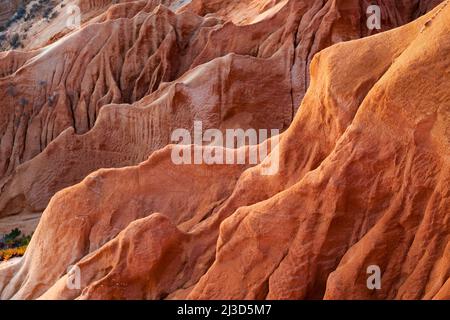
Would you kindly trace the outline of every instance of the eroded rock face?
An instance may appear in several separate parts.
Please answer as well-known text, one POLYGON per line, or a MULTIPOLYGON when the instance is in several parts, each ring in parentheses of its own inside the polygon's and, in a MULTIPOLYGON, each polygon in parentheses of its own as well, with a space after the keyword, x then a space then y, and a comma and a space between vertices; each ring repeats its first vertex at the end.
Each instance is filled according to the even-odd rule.
MULTIPOLYGON (((107 36, 106 45, 125 56, 118 72, 103 47, 98 50, 99 67, 87 78, 86 71, 73 73, 85 78, 78 85, 85 90, 81 116, 71 118, 73 128, 47 140, 44 148, 6 173, 0 201, 7 216, 29 207, 31 211, 41 209, 55 192, 68 185, 76 184, 57 193, 48 204, 23 260, 0 268, 0 298, 5 299, 321 299, 450 299, 450 193, 450 95, 449 91, 450 7, 447 1, 411 24, 368 38, 338 44, 312 55, 330 44, 367 35, 361 26, 362 7, 355 1, 312 2, 290 1, 242 2, 263 17, 255 24, 234 5, 216 7, 218 0, 203 4, 194 0, 176 15, 161 6, 147 14, 144 10, 118 22, 114 13, 94 28, 110 29, 119 24, 118 30, 142 30, 145 21, 153 21, 145 32, 140 32, 126 44, 107 36), (269 157, 279 156, 279 171, 273 175, 263 175, 264 163, 257 165, 175 165, 171 159, 170 132, 177 127, 191 128, 194 120, 202 120, 207 128, 281 128, 280 142, 269 157), (367 288, 368 268, 376 266, 382 273, 380 290, 367 288), (81 288, 67 287, 67 269, 72 264, 80 269, 81 288), (152 30, 162 30, 168 26, 160 44, 153 46, 143 39, 152 30), (218 11, 222 19, 236 19, 237 26, 205 14, 218 11), (99 168, 139 164, 135 166, 98 170, 75 184, 87 174, 99 168), (311 80, 304 73, 311 60, 311 80), (174 61, 172 48, 179 55, 174 61)), ((10 81, 26 72, 28 59, 37 64, 58 58, 58 51, 80 43, 76 34, 43 51, 9 55, 24 66, 10 76, 10 81)), ((430 8, 412 1, 403 1, 399 6, 406 15, 389 14, 390 27, 408 21, 430 8)), ((395 11, 396 5, 386 2, 384 7, 395 11)), ((79 32, 89 36, 91 26, 79 32)))
MULTIPOLYGON (((75 31, 46 47, 25 52, 11 51, 0 59, 1 74, 0 87, 3 102, 0 123, 1 142, 0 147, 0 217, 21 214, 26 221, 32 221, 31 230, 37 222, 36 213, 42 212, 57 191, 77 183, 96 169, 135 165, 147 159, 150 154, 170 143, 170 133, 176 128, 192 128, 195 120, 202 120, 206 128, 243 128, 287 130, 310 83, 308 68, 314 54, 334 43, 363 37, 373 33, 365 25, 367 3, 360 1, 241 1, 188 1, 128 1, 112 5, 107 1, 86 1, 80 3, 81 12, 87 17, 103 12, 84 22, 81 30, 75 31), (178 10, 178 15, 168 9, 178 10)), ((382 31, 411 21, 433 7, 434 1, 386 1, 382 3, 382 31)))

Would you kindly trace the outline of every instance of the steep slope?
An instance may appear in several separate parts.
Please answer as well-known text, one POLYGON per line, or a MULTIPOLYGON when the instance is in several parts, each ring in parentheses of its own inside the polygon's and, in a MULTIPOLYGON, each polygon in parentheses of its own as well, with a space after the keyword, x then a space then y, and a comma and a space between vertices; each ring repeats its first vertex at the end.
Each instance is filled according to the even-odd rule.
POLYGON ((280 143, 262 164, 253 167, 243 166, 174 165, 171 160, 172 145, 154 153, 140 166, 96 171, 78 184, 57 193, 46 209, 26 254, 21 261, 0 269, 0 298, 125 299, 129 298, 252 299, 309 299, 314 298, 337 299, 449 299, 450 267, 450 218, 450 94, 447 89, 450 82, 449 37, 450 6, 447 1, 432 12, 406 26, 365 39, 338 44, 317 54, 311 65, 311 85, 291 126, 281 135, 280 143), (76 264, 81 270, 81 289, 70 289, 66 286, 68 265, 76 264), (377 266, 382 270, 381 289, 369 290, 366 283, 369 266, 377 266), (278 153, 280 168, 278 175, 264 176, 262 170, 278 153))
MULTIPOLYGON (((13 51, 3 55, 0 61, 1 70, 0 89, 3 103, 0 115, 0 217, 6 217, 0 225, 10 226, 21 221, 29 221, 32 230, 51 197, 58 191, 79 182, 90 173, 101 168, 135 165, 143 161, 154 151, 170 143, 170 132, 178 127, 191 128, 194 120, 202 120, 206 128, 245 128, 285 130, 291 122, 309 83, 308 67, 314 53, 334 43, 362 37, 373 33, 365 27, 365 1, 241 1, 205 2, 193 1, 180 7, 178 2, 153 0, 120 3, 110 6, 108 1, 86 1, 83 10, 97 12, 106 7, 107 11, 87 21, 81 30, 75 31, 46 47, 26 52, 13 51), (245 12, 247 18, 232 23, 239 12, 245 12), (179 10, 179 15, 174 13, 160 3, 179 10), (260 87, 268 88, 260 94, 260 87)), ((383 1, 383 30, 398 26, 417 17, 432 7, 436 1, 421 1, 407 0, 400 4, 396 1, 383 1)))

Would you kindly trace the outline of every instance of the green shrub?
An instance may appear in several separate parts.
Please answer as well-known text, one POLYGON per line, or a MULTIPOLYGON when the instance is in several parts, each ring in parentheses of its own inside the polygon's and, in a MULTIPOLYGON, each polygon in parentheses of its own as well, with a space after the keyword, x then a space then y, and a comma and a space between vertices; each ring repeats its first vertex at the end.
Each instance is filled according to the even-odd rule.
POLYGON ((0 240, 0 248, 6 247, 7 248, 14 248, 18 247, 27 246, 29 243, 31 239, 32 235, 24 235, 20 229, 16 228, 12 230, 11 231, 11 232, 7 234, 1 239, 0 240))
POLYGON ((16 229, 10 230, 12 231, 8 234, 4 236, 4 238, 5 242, 12 241, 16 240, 22 233, 19 228, 14 228, 16 229))

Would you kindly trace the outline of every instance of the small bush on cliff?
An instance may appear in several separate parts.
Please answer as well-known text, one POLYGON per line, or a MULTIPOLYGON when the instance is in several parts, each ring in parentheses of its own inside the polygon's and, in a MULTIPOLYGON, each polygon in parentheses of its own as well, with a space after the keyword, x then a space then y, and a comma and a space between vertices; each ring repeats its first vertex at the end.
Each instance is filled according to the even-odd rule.
POLYGON ((6 243, 15 241, 22 233, 19 228, 14 228, 16 229, 10 230, 12 231, 8 234, 4 236, 4 239, 6 243))
POLYGON ((45 9, 43 16, 44 18, 49 19, 51 18, 51 13, 52 15, 53 8, 49 7, 45 9))
POLYGON ((9 19, 6 25, 6 27, 8 27, 15 22, 19 21, 20 20, 25 17, 26 13, 27 13, 25 8, 22 4, 17 10, 15 14, 9 19))
POLYGON ((19 34, 15 33, 15 35, 14 33, 10 40, 10 46, 14 49, 20 46, 21 44, 20 38, 19 34))

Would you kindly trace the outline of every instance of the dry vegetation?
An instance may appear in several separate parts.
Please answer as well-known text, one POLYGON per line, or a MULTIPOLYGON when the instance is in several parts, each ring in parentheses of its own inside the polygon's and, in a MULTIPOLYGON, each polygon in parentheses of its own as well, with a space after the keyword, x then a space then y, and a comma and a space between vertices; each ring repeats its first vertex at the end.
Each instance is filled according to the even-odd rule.
POLYGON ((26 250, 27 246, 20 246, 22 247, 8 249, 0 250, 0 261, 7 261, 12 258, 16 257, 20 257, 23 256, 26 250))
POLYGON ((59 13, 55 9, 60 1, 56 0, 35 0, 31 1, 25 1, 20 4, 16 11, 4 25, 0 25, 0 51, 23 48, 23 40, 27 38, 27 33, 31 26, 35 23, 42 20, 49 22, 55 18, 59 13))

